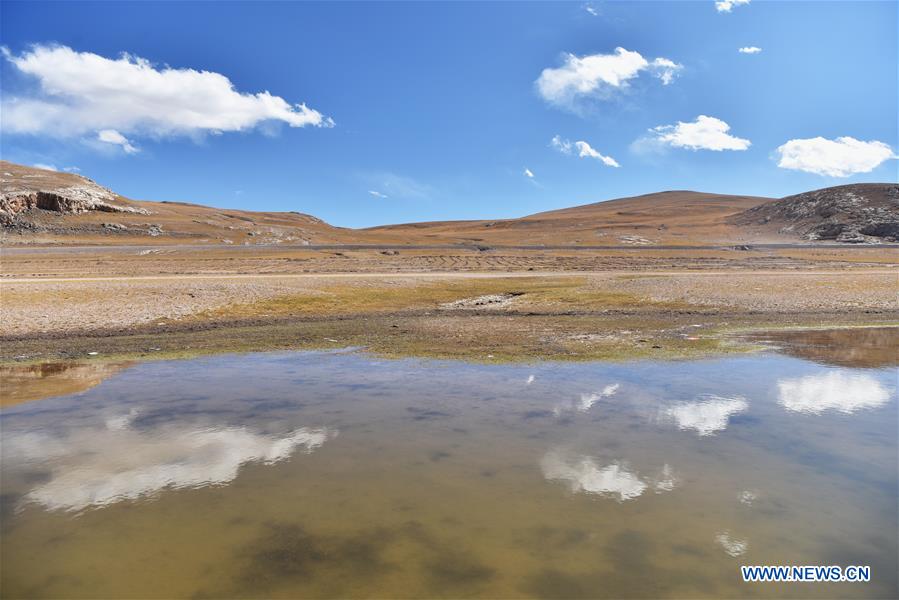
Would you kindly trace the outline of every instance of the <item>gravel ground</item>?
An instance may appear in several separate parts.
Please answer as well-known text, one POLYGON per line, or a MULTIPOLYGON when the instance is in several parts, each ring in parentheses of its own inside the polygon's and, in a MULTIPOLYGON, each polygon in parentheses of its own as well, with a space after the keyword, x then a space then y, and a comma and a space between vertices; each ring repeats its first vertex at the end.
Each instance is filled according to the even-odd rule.
MULTIPOLYGON (((161 322, 203 318, 206 312, 236 304, 249 304, 264 299, 293 294, 327 294, 327 286, 337 284, 358 287, 361 293, 370 288, 409 287, 412 296, 416 285, 426 282, 471 278, 523 276, 523 273, 494 273, 487 275, 461 274, 439 277, 432 274, 396 274, 333 276, 228 276, 96 279, 55 281, 0 281, 0 336, 22 337, 35 334, 85 332, 103 329, 120 329, 161 322)), ((837 273, 815 272, 646 273, 638 275, 617 273, 576 274, 584 279, 584 289, 633 295, 639 299, 660 302, 679 302, 705 309, 716 308, 748 313, 837 313, 843 311, 899 311, 897 271, 887 270, 857 270, 837 273)), ((525 296, 509 303, 509 307, 520 311, 543 308, 529 304, 525 296)), ((527 277, 568 277, 571 272, 527 273, 527 277)))

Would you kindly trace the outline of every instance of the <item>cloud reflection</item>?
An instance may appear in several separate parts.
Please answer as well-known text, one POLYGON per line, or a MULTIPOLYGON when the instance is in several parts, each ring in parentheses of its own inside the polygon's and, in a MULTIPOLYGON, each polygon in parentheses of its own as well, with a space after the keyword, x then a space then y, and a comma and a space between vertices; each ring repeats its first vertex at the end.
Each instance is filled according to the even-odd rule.
POLYGON ((617 499, 621 502, 637 498, 650 488, 657 493, 661 493, 672 490, 678 483, 670 466, 665 464, 659 477, 650 479, 642 477, 623 462, 615 462, 601 467, 589 456, 568 457, 561 451, 553 450, 546 453, 540 463, 543 476, 548 480, 566 481, 572 492, 583 492, 617 499))
POLYGON ((731 535, 729 531, 724 531, 716 534, 716 542, 724 549, 725 553, 732 557, 738 557, 743 555, 748 550, 749 544, 748 540, 735 538, 731 535))
POLYGON ((748 408, 748 402, 742 397, 737 396, 731 398, 716 396, 707 396, 699 401, 679 404, 664 410, 662 414, 664 418, 674 420, 681 430, 693 429, 701 436, 709 436, 727 428, 731 416, 744 411, 748 408))
POLYGON ((258 462, 269 465, 284 460, 298 450, 311 452, 336 435, 336 430, 299 428, 281 436, 265 434, 245 427, 197 428, 170 426, 147 430, 132 428, 130 422, 137 414, 133 412, 128 415, 106 419, 104 426, 79 429, 65 437, 31 433, 15 434, 3 441, 6 455, 37 465, 50 464, 50 476, 25 494, 25 500, 39 504, 50 510, 78 511, 151 495, 165 489, 197 488, 212 485, 225 485, 234 480, 243 464, 258 462))
POLYGON ((600 399, 611 397, 615 395, 620 387, 620 384, 616 383, 607 385, 597 392, 587 393, 582 393, 577 401, 569 401, 558 404, 553 410, 555 415, 559 416, 568 411, 585 412, 589 411, 600 399))
POLYGON ((779 399, 780 404, 790 411, 811 414, 819 414, 827 410, 835 410, 849 415, 858 410, 878 407, 887 403, 890 397, 888 390, 876 379, 870 375, 849 373, 837 369, 820 374, 794 378, 786 378, 778 381, 779 399))

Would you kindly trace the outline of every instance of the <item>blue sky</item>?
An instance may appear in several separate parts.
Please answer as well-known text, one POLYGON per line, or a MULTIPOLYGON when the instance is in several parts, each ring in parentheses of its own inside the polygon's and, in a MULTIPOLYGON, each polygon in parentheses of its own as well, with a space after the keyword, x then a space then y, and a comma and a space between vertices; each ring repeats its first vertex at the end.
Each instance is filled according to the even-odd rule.
POLYGON ((2 2, 2 157, 15 162, 72 168, 132 198, 187 201, 224 207, 307 212, 344 227, 454 218, 499 218, 668 189, 777 196, 843 183, 897 180, 897 2, 696 2, 492 3, 79 3, 2 2))

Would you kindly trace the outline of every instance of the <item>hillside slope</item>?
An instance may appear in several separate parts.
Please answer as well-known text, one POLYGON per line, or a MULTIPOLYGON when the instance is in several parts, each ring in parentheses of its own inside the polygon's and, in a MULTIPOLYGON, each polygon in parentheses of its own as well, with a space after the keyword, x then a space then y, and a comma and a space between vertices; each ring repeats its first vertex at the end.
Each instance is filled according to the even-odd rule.
POLYGON ((808 241, 830 240, 849 243, 899 242, 899 184, 851 184, 817 190, 787 197, 751 208, 733 217, 730 222, 757 235, 769 235, 774 232, 796 236, 808 241))
MULTIPOLYGON (((619 246, 684 245, 714 243, 744 243, 761 239, 745 237, 739 228, 727 223, 727 218, 760 204, 771 202, 771 198, 723 195, 688 191, 669 191, 601 202, 535 214, 516 219, 417 223, 382 226, 367 231, 405 233, 457 242, 512 245, 521 244, 619 246)), ((777 234, 765 237, 764 241, 779 241, 777 234)))
POLYGON ((0 161, 0 223, 3 241, 9 243, 49 241, 67 243, 219 243, 232 244, 289 243, 298 244, 339 243, 345 238, 344 231, 312 216, 298 213, 262 212, 222 209, 177 202, 134 201, 123 197, 80 175, 46 170, 0 161))
POLYGON ((816 241, 876 243, 899 240, 899 187, 895 184, 859 184, 825 189, 780 199, 683 191, 668 191, 544 212, 513 219, 423 222, 354 229, 335 227, 311 215, 292 212, 258 212, 217 208, 177 202, 137 201, 125 198, 85 177, 0 161, 0 244, 111 244, 308 245, 359 244, 389 246, 415 245, 520 246, 579 246, 634 247, 790 243, 816 241))

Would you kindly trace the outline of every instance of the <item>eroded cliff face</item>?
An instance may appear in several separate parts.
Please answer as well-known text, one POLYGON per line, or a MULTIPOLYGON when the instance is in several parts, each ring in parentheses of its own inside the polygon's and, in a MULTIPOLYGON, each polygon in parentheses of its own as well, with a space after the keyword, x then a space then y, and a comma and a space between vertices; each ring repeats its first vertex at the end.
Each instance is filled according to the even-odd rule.
POLYGON ((791 233, 810 241, 829 240, 848 243, 874 243, 899 241, 899 184, 852 184, 818 190, 787 197, 747 210, 733 218, 734 223, 740 225, 760 225, 778 228, 778 233, 791 233))
POLYGON ((3 161, 0 165, 0 226, 12 229, 31 229, 35 227, 33 220, 29 218, 35 211, 45 211, 64 214, 78 214, 93 211, 116 213, 149 214, 146 209, 131 207, 119 201, 114 193, 89 179, 78 175, 24 167, 3 161))
POLYGON ((98 197, 95 191, 81 187, 73 187, 46 191, 29 191, 5 192, 0 195, 0 224, 8 227, 23 226, 27 223, 20 218, 35 210, 43 210, 67 214, 76 214, 93 211, 116 213, 149 214, 148 210, 118 205, 102 196, 98 197))

